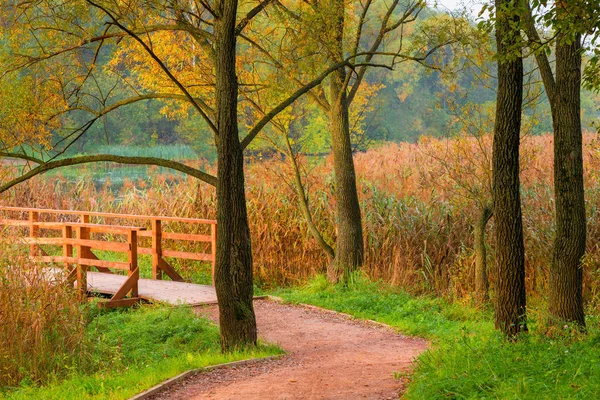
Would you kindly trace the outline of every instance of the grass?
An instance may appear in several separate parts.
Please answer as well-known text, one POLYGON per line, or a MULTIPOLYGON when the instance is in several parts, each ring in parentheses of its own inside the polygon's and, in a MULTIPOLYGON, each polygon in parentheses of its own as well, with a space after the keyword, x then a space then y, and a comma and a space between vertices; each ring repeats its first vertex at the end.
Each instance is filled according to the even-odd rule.
POLYGON ((107 154, 123 156, 138 157, 148 157, 161 158, 173 160, 194 160, 198 159, 198 155, 190 146, 178 144, 172 145, 160 145, 144 147, 145 146, 127 146, 121 145, 101 146, 94 151, 95 154, 107 154))
POLYGON ((22 382, 21 387, 0 393, 0 397, 12 400, 21 399, 126 399, 167 379, 187 370, 244 359, 262 357, 281 353, 277 347, 260 345, 256 350, 224 354, 220 352, 218 328, 206 319, 196 316, 191 309, 182 307, 146 306, 141 308, 127 310, 95 311, 87 332, 88 339, 93 342, 91 357, 95 368, 87 372, 74 369, 63 379, 56 378, 45 386, 38 387, 26 381, 22 382))
POLYGON ((319 277, 306 286, 274 292, 290 302, 302 302, 347 313, 363 319, 373 319, 394 327, 406 334, 424 337, 432 341, 432 347, 418 358, 405 398, 410 399, 481 399, 485 398, 518 399, 562 399, 597 398, 600 394, 600 334, 598 317, 588 316, 588 334, 582 334, 568 328, 561 332, 546 333, 538 322, 544 320, 543 305, 537 304, 530 311, 530 334, 513 343, 508 341, 494 330, 490 311, 478 311, 469 307, 430 297, 414 297, 389 286, 359 278, 347 287, 328 285, 324 277, 319 277))

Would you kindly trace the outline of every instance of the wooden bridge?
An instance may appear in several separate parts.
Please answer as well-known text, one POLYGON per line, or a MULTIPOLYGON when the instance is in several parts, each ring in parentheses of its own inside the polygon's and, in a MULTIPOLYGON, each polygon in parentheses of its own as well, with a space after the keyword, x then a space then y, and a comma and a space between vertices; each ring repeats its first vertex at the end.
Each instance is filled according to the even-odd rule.
POLYGON ((53 264, 64 264, 66 269, 66 282, 76 285, 83 299, 90 292, 112 295, 111 299, 99 303, 99 307, 117 307, 133 305, 143 299, 178 304, 202 304, 215 303, 217 299, 213 286, 186 283, 182 277, 166 259, 183 259, 210 262, 212 266, 213 283, 216 248, 217 222, 212 220, 76 211, 10 207, 0 207, 0 225, 21 228, 23 242, 30 246, 30 257, 35 261, 53 264), (167 245, 196 242, 205 244, 209 251, 203 253, 169 249, 167 245), (139 254, 150 255, 152 260, 152 279, 140 279, 139 254), (109 261, 100 259, 92 250, 102 250, 126 255, 127 261, 109 261), (166 224, 179 227, 183 225, 193 226, 192 231, 206 231, 202 233, 179 233, 164 229, 166 224), (51 256, 41 246, 54 249, 51 256), (170 280, 161 280, 166 273, 170 280), (142 241, 146 243, 145 247, 139 245, 142 241), (89 268, 94 268, 99 272, 92 272, 89 268))

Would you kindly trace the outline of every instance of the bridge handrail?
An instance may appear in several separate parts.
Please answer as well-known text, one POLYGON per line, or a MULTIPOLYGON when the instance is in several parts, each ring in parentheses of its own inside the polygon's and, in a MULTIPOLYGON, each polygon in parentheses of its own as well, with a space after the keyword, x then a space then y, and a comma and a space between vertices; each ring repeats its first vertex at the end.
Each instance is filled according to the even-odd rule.
MULTIPOLYGON (((41 250, 38 244, 46 244, 50 242, 38 241, 40 229, 63 230, 63 250, 67 251, 67 246, 73 246, 73 239, 65 234, 65 229, 69 231, 76 229, 78 234, 77 238, 83 243, 89 244, 89 234, 93 232, 108 232, 120 234, 129 234, 134 233, 136 265, 138 254, 152 255, 152 279, 161 279, 164 272, 174 281, 180 281, 184 280, 163 257, 207 261, 212 264, 212 276, 214 285, 214 270, 216 262, 216 247, 217 221, 206 219, 183 218, 163 216, 153 216, 69 210, 62 210, 0 206, 0 211, 28 213, 28 220, 12 219, 0 219, 0 225, 29 227, 29 236, 27 242, 30 246, 32 256, 36 256, 41 250), (170 240, 198 242, 211 243, 210 253, 195 253, 163 249, 163 239, 170 240), (167 232, 163 232, 162 222, 180 222, 194 224, 210 225, 210 235, 205 235, 167 232), (142 220, 151 221, 151 228, 127 226, 90 223, 90 217, 101 217, 119 219, 142 220), (81 222, 39 222, 40 214, 79 216, 81 222), (140 247, 137 243, 138 237, 147 237, 152 239, 152 247, 140 247), (84 236, 79 236, 80 231, 84 231, 84 236)), ((67 265, 74 260, 65 253, 62 259, 67 265)), ((87 257, 94 257, 88 246, 89 253, 87 257)), ((47 256, 41 260, 51 260, 47 256)), ((101 272, 109 272, 105 267, 101 272)), ((110 246, 101 246, 105 249, 110 246)), ((114 246, 116 250, 120 246, 114 246)))
POLYGON ((156 219, 168 222, 178 222, 204 224, 217 224, 217 220, 205 219, 185 218, 165 216, 152 216, 129 214, 110 213, 72 210, 59 210, 51 209, 29 208, 0 206, 0 210, 11 211, 32 212, 36 212, 42 214, 49 214, 76 215, 80 216, 85 215, 92 216, 128 219, 153 220, 156 219))

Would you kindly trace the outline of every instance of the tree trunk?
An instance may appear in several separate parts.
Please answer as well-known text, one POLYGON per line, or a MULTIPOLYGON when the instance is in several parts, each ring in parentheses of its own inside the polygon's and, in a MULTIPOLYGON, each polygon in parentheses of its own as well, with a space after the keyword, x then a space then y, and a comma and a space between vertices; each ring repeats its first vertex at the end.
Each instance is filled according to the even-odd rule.
POLYGON ((485 230, 488 222, 492 215, 492 210, 490 206, 485 206, 474 226, 474 241, 475 263, 476 301, 478 305, 485 305, 489 300, 489 284, 487 270, 487 256, 485 240, 485 230))
MULTIPOLYGON (((554 147, 554 168, 556 231, 554 240, 553 257, 549 275, 549 312, 553 323, 574 322, 585 328, 585 320, 582 293, 583 280, 582 259, 585 252, 586 234, 586 222, 583 177, 582 134, 581 128, 580 105, 582 50, 581 35, 562 31, 558 34, 556 48, 556 75, 553 74, 548 57, 544 51, 536 51, 536 60, 541 72, 546 92, 550 102, 555 140, 554 147)), ((541 40, 535 28, 535 21, 528 7, 527 22, 527 31, 530 39, 540 47, 541 40)), ((565 15, 566 5, 558 3, 558 16, 564 24, 561 29, 573 24, 565 23, 566 18, 574 18, 574 15, 565 15)))
POLYGON ((498 81, 497 104, 492 160, 493 168, 493 185, 495 228, 497 283, 495 305, 495 327, 511 338, 526 330, 526 305, 523 234, 520 195, 519 162, 519 154, 523 85, 523 63, 520 46, 519 19, 518 8, 512 0, 496 0, 496 39, 498 55, 498 81))
MULTIPOLYGON (((349 117, 349 106, 347 97, 346 74, 343 68, 334 73, 330 79, 330 97, 331 101, 330 114, 330 131, 331 135, 334 161, 335 183, 335 192, 337 203, 337 222, 338 234, 334 261, 328 268, 328 276, 330 281, 336 282, 340 281, 345 282, 351 273, 355 271, 363 264, 364 252, 361 212, 358 196, 350 136, 349 117)), ((344 0, 331 0, 331 6, 335 13, 335 17, 331 27, 334 37, 334 64, 343 61, 344 12, 344 0)))
POLYGON ((215 283, 219 306, 221 344, 223 351, 231 351, 244 346, 255 345, 257 341, 256 321, 253 306, 253 278, 251 244, 246 205, 243 154, 239 138, 237 119, 237 108, 238 88, 236 70, 236 41, 235 30, 237 7, 237 0, 223 0, 218 3, 217 12, 219 16, 215 21, 216 47, 216 103, 218 136, 216 140, 218 156, 217 217, 219 231, 217 237, 217 257, 215 273, 215 283))
POLYGON ((303 183, 299 165, 288 136, 286 132, 282 132, 285 136, 286 147, 293 170, 294 174, 294 185, 298 198, 300 210, 304 215, 310 232, 313 237, 319 246, 331 261, 335 258, 335 253, 332 247, 327 242, 315 224, 310 211, 308 198, 303 183))
POLYGON ((581 70, 582 57, 581 34, 571 38, 561 33, 558 38, 556 46, 556 88, 553 120, 554 130, 554 171, 556 222, 556 234, 554 244, 553 258, 549 276, 549 312, 555 323, 574 322, 581 326, 585 326, 584 310, 582 294, 583 274, 582 258, 585 252, 586 240, 586 219, 584 195, 582 142, 582 134, 580 110, 581 70))

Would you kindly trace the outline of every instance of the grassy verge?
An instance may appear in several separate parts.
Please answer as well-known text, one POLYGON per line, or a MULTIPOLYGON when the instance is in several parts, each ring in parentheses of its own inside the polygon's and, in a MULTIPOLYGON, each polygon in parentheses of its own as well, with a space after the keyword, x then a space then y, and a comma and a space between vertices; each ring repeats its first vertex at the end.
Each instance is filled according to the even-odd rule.
POLYGON ((432 342, 432 347, 418 358, 413 376, 404 397, 411 399, 467 399, 482 398, 523 399, 541 399, 598 398, 600 394, 600 333, 598 317, 588 317, 588 334, 582 335, 569 329, 549 335, 543 334, 536 320, 544 320, 536 307, 531 310, 530 334, 515 343, 508 342, 494 331, 491 312, 480 312, 468 307, 428 297, 416 298, 405 293, 386 286, 359 279, 347 288, 327 285, 326 279, 319 277, 306 287, 281 290, 275 294, 291 302, 302 302, 347 313, 360 318, 377 320, 397 328, 404 333, 429 338, 432 342))
POLYGON ((262 346, 255 350, 226 354, 220 353, 218 328, 208 320, 196 316, 191 309, 181 307, 173 308, 160 306, 135 309, 107 311, 95 311, 87 331, 88 340, 92 341, 91 352, 88 356, 91 360, 91 367, 87 366, 84 371, 74 368, 68 377, 64 377, 52 379, 50 384, 38 387, 24 381, 21 387, 0 393, 0 397, 13 400, 20 399, 126 399, 186 370, 250 358, 263 357, 280 353, 278 348, 270 346, 262 346))

